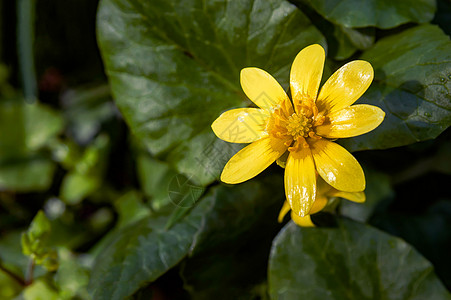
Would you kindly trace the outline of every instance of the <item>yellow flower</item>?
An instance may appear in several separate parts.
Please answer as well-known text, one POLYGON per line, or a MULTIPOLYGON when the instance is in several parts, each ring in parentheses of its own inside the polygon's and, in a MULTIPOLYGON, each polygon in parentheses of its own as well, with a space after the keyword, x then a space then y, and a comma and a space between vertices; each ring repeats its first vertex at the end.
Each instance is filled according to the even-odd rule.
MULTIPOLYGON (((302 227, 315 227, 315 226, 311 219, 310 215, 318 212, 322 210, 327 204, 330 197, 338 197, 346 199, 354 202, 361 203, 365 202, 366 197, 363 191, 359 192, 346 192, 337 190, 329 185, 323 180, 319 177, 318 183, 317 194, 316 198, 308 215, 302 217, 292 212, 291 213, 291 217, 294 222, 298 225, 302 227)), ((291 209, 288 201, 285 201, 281 210, 280 211, 278 219, 279 223, 282 222, 284 217, 291 209)))
POLYGON ((226 183, 235 184, 243 182, 257 175, 287 152, 287 157, 284 177, 286 198, 293 212, 302 218, 310 213, 316 198, 316 178, 317 174, 335 189, 346 192, 359 192, 365 190, 365 180, 363 170, 355 158, 346 150, 332 140, 360 135, 371 131, 381 123, 385 114, 380 108, 365 104, 351 106, 368 88, 373 78, 373 69, 369 62, 359 60, 353 61, 343 66, 330 77, 318 92, 323 70, 325 55, 324 49, 316 43, 301 50, 294 60, 290 74, 290 84, 291 100, 275 79, 269 73, 257 68, 244 68, 241 72, 241 85, 245 94, 260 108, 248 108, 234 109, 224 112, 211 126, 216 135, 223 140, 236 143, 251 143, 232 157, 225 166, 221 175, 221 180, 226 183))

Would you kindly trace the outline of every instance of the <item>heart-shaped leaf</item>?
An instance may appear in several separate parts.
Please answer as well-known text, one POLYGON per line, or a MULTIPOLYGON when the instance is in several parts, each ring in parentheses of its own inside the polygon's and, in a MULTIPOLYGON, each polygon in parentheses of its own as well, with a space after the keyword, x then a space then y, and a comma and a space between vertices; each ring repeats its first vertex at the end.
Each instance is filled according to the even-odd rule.
POLYGON ((337 228, 300 228, 291 221, 274 240, 269 265, 269 291, 272 299, 309 299, 313 300, 388 299, 451 299, 451 295, 446 290, 435 274, 432 265, 413 248, 402 240, 362 224, 347 220, 340 220, 337 228))

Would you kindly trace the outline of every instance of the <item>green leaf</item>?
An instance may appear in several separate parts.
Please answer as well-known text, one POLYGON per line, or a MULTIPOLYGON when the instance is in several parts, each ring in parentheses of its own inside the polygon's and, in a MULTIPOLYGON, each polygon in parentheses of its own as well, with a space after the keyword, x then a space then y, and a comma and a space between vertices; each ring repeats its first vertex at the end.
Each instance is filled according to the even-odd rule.
POLYGON ((2 101, 0 108, 0 158, 11 157, 18 157, 22 154, 41 149, 49 143, 63 128, 63 121, 60 115, 48 107, 39 103, 27 104, 23 99, 15 99, 12 101, 2 101))
POLYGON ((41 239, 45 238, 49 236, 51 230, 51 226, 50 222, 45 215, 43 211, 39 210, 37 214, 32 221, 28 230, 28 233, 31 239, 41 239))
POLYGON ((169 182, 178 174, 174 170, 169 167, 169 165, 151 157, 148 153, 143 152, 138 154, 137 159, 137 164, 138 178, 142 189, 146 196, 151 198, 150 203, 153 209, 157 211, 170 204, 170 199, 168 195, 169 182))
POLYGON ((323 37, 303 13, 290 3, 281 0, 233 1, 228 0, 213 1, 187 0, 181 7, 179 1, 111 0, 101 0, 98 14, 98 39, 115 100, 125 119, 133 132, 153 154, 170 163, 178 172, 190 177, 197 184, 206 185, 216 179, 228 159, 238 150, 238 146, 223 142, 216 138, 209 125, 225 110, 250 104, 241 90, 239 82, 240 71, 243 67, 256 66, 264 69, 274 75, 286 88, 289 76, 289 69, 295 56, 303 47, 315 43, 325 44, 323 37))
MULTIPOLYGON (((94 299, 122 299, 131 295, 141 287, 155 280, 182 260, 188 253, 198 253, 208 251, 227 242, 231 244, 237 236, 251 234, 249 229, 255 226, 256 220, 268 213, 268 207, 281 206, 283 201, 273 195, 280 190, 273 185, 253 181, 231 188, 224 186, 218 186, 214 188, 181 220, 166 230, 167 217, 162 216, 158 217, 154 216, 143 220, 119 231, 113 240, 98 256, 93 269, 89 290, 94 299)), ((273 215, 270 222, 275 225, 277 210, 271 209, 273 215)), ((243 239, 240 243, 243 247, 247 240, 243 239)))
POLYGON ((59 291, 59 295, 61 299, 90 299, 87 291, 87 287, 89 280, 89 269, 85 266, 83 264, 80 258, 75 256, 67 249, 61 248, 59 254, 61 261, 60 266, 54 278, 55 282, 58 287, 59 291))
POLYGON ((5 162, 0 162, 0 190, 10 190, 19 192, 42 191, 47 189, 51 184, 56 165, 49 159, 45 157, 40 157, 33 156, 29 157, 25 157, 18 159, 11 159, 5 162))
POLYGON ((22 288, 22 287, 19 283, 3 272, 0 271, 0 298, 3 299, 13 299, 15 295, 19 294, 22 288))
MULTIPOLYGON (((347 59, 357 51, 369 48, 373 43, 375 38, 374 33, 375 33, 372 28, 356 29, 349 28, 341 26, 334 26, 333 33, 333 38, 337 44, 336 49, 334 53, 334 59, 341 60, 347 59)), ((331 44, 330 47, 336 46, 331 44)))
POLYGON ((55 168, 55 164, 51 160, 48 154, 43 151, 63 128, 63 121, 61 117, 58 113, 44 105, 38 103, 32 104, 26 104, 24 100, 20 99, 16 99, 9 101, 4 100, 0 101, 0 190, 10 190, 20 192, 24 192, 45 190, 50 186, 55 168))
POLYGON ((339 220, 337 228, 301 228, 290 222, 274 240, 269 263, 269 288, 272 299, 310 299, 314 300, 341 299, 451 299, 450 295, 435 274, 432 265, 426 260, 412 247, 402 240, 365 225, 348 220, 339 220))
POLYGON ((275 177, 268 177, 258 184, 248 184, 230 191, 226 189, 218 190, 215 208, 205 216, 205 225, 196 237, 196 244, 192 252, 182 267, 181 274, 184 281, 184 286, 190 293, 193 299, 251 299, 263 297, 261 285, 266 279, 267 262, 272 240, 280 229, 280 224, 276 223, 277 217, 284 200, 283 195, 278 192, 282 189, 282 180, 275 177), (230 200, 226 201, 220 201, 221 198, 230 200))
POLYGON ((143 202, 142 195, 136 191, 130 191, 117 199, 114 203, 114 205, 119 216, 117 226, 119 228, 121 228, 140 220, 146 218, 151 214, 150 210, 143 202))
POLYGON ((73 169, 64 177, 61 187, 60 194, 61 199, 66 203, 72 205, 78 204, 85 198, 96 191, 101 185, 103 176, 106 166, 106 161, 108 157, 109 145, 109 138, 105 135, 99 135, 95 140, 84 152, 82 156, 78 161, 74 163, 73 169))
POLYGON ((51 224, 45 215, 43 211, 39 211, 32 221, 27 231, 22 234, 21 242, 23 254, 30 256, 34 260, 36 264, 44 266, 47 270, 52 271, 56 270, 58 267, 58 256, 56 250, 49 247, 48 243, 51 230, 51 224))
POLYGON ((333 23, 348 27, 363 27, 374 26, 385 29, 395 27, 402 24, 411 22, 420 23, 425 23, 431 21, 434 15, 437 3, 433 0, 421 0, 417 1, 403 0, 398 0, 394 1, 388 0, 307 0, 310 5, 319 13, 324 17, 333 23))
POLYGON ((450 94, 451 84, 451 43, 449 39, 436 25, 422 25, 402 32, 398 34, 382 39, 362 55, 362 59, 371 62, 375 71, 375 78, 369 89, 357 102, 375 105, 383 109, 387 115, 381 125, 370 133, 355 138, 339 140, 350 151, 370 149, 381 149, 400 146, 435 138, 451 124, 451 98, 450 94))
POLYGON ((43 299, 48 300, 58 300, 60 299, 56 290, 53 289, 48 283, 43 280, 38 280, 36 281, 35 281, 30 285, 25 288, 22 294, 24 300, 39 300, 43 299))

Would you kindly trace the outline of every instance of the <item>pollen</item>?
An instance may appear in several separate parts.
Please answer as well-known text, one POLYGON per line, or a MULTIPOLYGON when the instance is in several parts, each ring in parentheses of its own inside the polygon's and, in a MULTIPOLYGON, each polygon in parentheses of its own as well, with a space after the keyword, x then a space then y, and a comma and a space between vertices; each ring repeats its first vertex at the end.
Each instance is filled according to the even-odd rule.
POLYGON ((293 139, 297 139, 299 137, 307 137, 309 133, 312 129, 312 120, 302 115, 299 115, 295 113, 293 113, 288 119, 287 125, 287 129, 288 133, 292 135, 293 139))
POLYGON ((298 95, 293 102, 293 106, 291 102, 287 101, 274 108, 270 119, 267 125, 266 130, 269 134, 278 139, 282 139, 290 152, 298 151, 302 148, 310 147, 307 141, 309 139, 318 139, 322 138, 315 134, 315 127, 324 123, 325 118, 323 113, 319 112, 313 100, 305 96, 298 95))

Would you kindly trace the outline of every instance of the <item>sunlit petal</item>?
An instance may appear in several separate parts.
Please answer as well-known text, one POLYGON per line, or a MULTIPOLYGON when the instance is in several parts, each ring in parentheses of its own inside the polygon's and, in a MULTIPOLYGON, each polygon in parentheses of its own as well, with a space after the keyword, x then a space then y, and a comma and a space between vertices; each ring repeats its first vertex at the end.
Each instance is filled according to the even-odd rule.
POLYGON ((357 203, 361 203, 365 202, 366 198, 365 194, 362 190, 362 192, 346 192, 333 189, 327 194, 330 196, 343 198, 347 200, 352 201, 357 203))
POLYGON ((365 61, 357 60, 348 63, 343 66, 332 75, 326 82, 321 89, 316 103, 319 111, 325 110, 328 114, 342 109, 353 104, 356 100, 360 98, 370 85, 373 79, 374 72, 370 63, 365 61))
POLYGON ((232 157, 225 166, 221 175, 221 180, 226 183, 234 184, 243 182, 257 175, 269 166, 287 150, 287 147, 283 141, 267 137, 265 137, 245 147, 232 157))
POLYGON ((316 174, 313 159, 309 148, 301 148, 299 151, 291 152, 286 163, 284 180, 286 197, 292 209, 295 214, 302 217, 307 215, 310 211, 316 196, 316 174))
POLYGON ((311 146, 312 153, 318 174, 329 184, 333 187, 339 190, 349 192, 357 192, 365 190, 365 180, 363 171, 360 165, 357 161, 346 149, 335 143, 321 138, 320 140, 312 141, 311 146))
POLYGON ((289 101, 288 97, 283 89, 277 81, 267 72, 258 68, 252 67, 241 69, 240 78, 241 86, 248 98, 261 108, 269 111, 283 101, 287 100, 289 101))
POLYGON ((317 127, 316 132, 318 135, 329 138, 346 138, 361 135, 373 130, 381 124, 384 118, 385 114, 380 108, 370 105, 353 105, 332 113, 327 116, 328 118, 324 124, 317 127))
POLYGON ((311 219, 310 215, 309 215, 302 217, 297 215, 292 211, 291 215, 292 219, 298 226, 305 227, 315 227, 314 223, 311 220, 311 219))
POLYGON ((236 143, 250 143, 268 135, 265 131, 266 124, 270 116, 268 112, 264 110, 256 108, 241 108, 227 111, 222 114, 216 119, 212 125, 212 128, 215 134, 224 141, 236 143))
POLYGON ((302 95, 308 95, 312 100, 316 99, 323 71, 325 56, 325 52, 321 45, 315 44, 305 48, 298 53, 292 65, 290 75, 290 87, 292 98, 294 100, 302 95))

